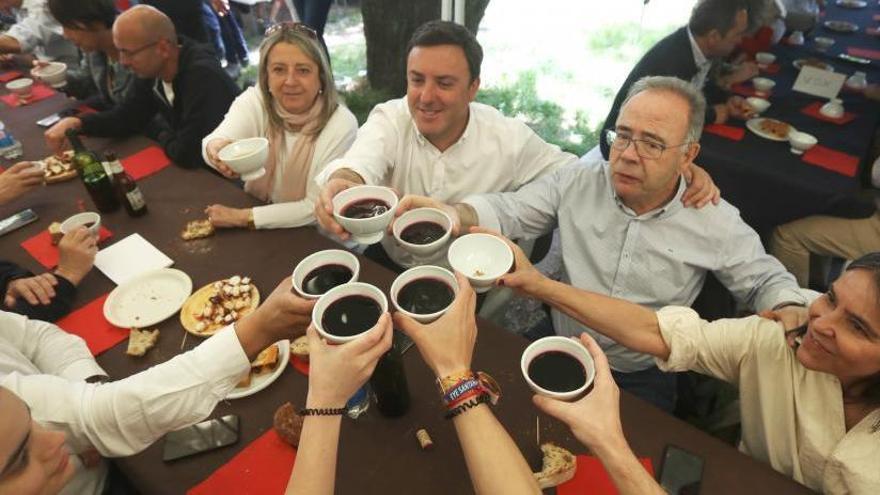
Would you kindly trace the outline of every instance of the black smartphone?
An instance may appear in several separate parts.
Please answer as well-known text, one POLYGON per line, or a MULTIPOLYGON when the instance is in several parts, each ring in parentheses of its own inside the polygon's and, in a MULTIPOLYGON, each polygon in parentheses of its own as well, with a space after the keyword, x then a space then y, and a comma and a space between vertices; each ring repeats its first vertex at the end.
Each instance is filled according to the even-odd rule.
POLYGON ((163 461, 169 461, 211 450, 236 443, 239 435, 239 417, 235 415, 228 415, 220 418, 205 421, 182 429, 170 432, 165 437, 163 456, 163 461))
POLYGON ((0 236, 1 236, 16 230, 35 221, 40 217, 31 209, 25 209, 15 214, 0 221, 0 236))
POLYGON ((59 113, 55 113, 36 121, 36 124, 41 127, 47 128, 52 126, 56 123, 60 121, 62 117, 59 113))
POLYGON ((665 452, 660 474, 660 484, 667 492, 673 495, 690 495, 699 493, 702 476, 704 460, 699 457, 678 447, 671 445, 667 445, 665 452))

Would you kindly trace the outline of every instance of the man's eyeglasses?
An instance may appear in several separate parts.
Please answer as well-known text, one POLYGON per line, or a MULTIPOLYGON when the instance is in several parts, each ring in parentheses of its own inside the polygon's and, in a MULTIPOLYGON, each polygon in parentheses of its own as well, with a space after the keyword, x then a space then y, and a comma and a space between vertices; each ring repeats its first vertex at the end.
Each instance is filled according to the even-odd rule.
POLYGON ((149 43, 139 48, 132 50, 122 49, 118 49, 118 52, 121 57, 131 58, 135 56, 139 53, 149 48, 158 44, 160 40, 159 40, 149 43))
POLYGON ((318 40, 317 32, 309 26, 303 23, 297 22, 288 21, 275 24, 267 28, 264 33, 264 36, 268 36, 280 31, 289 31, 301 33, 314 40, 318 40))
POLYGON ((615 130, 608 129, 605 136, 608 145, 617 150, 622 152, 632 143, 638 156, 647 159, 659 159, 664 151, 669 148, 673 148, 690 145, 690 142, 686 142, 676 145, 665 145, 651 140, 637 139, 633 139, 632 136, 618 134, 615 130))

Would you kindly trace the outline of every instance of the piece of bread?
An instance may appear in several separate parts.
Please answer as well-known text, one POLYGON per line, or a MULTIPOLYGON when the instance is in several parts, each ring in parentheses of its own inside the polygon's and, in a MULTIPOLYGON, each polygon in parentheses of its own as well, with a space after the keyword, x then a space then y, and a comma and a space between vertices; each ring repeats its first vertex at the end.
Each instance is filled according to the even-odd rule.
POLYGON ((272 344, 272 345, 263 350, 251 364, 252 368, 272 367, 277 361, 279 352, 277 344, 272 344))
POLYGON ((304 335, 294 340, 290 345, 290 352, 301 361, 305 362, 309 362, 309 350, 307 336, 304 335))
POLYGON ((180 234, 182 239, 188 241, 208 237, 214 234, 214 227, 210 220, 206 219, 201 220, 196 220, 188 222, 185 228, 180 234))
POLYGON ((281 439, 290 444, 296 447, 298 446, 303 426, 303 419, 297 412, 295 408, 289 401, 277 409, 273 418, 273 426, 281 439))
POLYGON ((126 354, 133 356, 142 356, 155 345, 160 333, 158 329, 150 330, 141 330, 133 328, 130 331, 130 335, 126 354))
POLYGON ((76 177, 77 172, 72 163, 73 156, 73 152, 69 150, 64 152, 59 156, 54 155, 46 158, 42 162, 38 162, 43 169, 44 173, 44 181, 49 184, 66 181, 76 177))
POLYGON ((541 489, 551 488, 563 483, 573 478, 576 471, 576 460, 574 455, 569 451, 550 442, 541 445, 541 449, 543 453, 542 471, 538 473, 533 473, 541 489))
POLYGON ((56 221, 51 223, 48 227, 48 231, 50 235, 52 245, 58 245, 60 241, 64 235, 61 231, 61 223, 56 221))
POLYGON ((244 388, 250 386, 251 382, 252 376, 251 370, 249 370, 241 379, 236 385, 236 388, 244 388))

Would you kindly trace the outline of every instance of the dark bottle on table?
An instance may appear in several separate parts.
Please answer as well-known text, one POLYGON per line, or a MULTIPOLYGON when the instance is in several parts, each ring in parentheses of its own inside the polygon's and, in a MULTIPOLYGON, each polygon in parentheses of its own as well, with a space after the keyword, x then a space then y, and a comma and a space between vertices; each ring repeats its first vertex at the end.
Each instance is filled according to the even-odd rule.
POLYGON ((72 162, 78 173, 98 211, 104 213, 115 211, 120 206, 111 177, 106 172, 101 162, 95 154, 84 147, 80 139, 78 129, 68 129, 65 134, 72 145, 75 153, 72 162))
POLYGON ((107 169, 112 176, 116 189, 118 199, 131 217, 138 217, 144 215, 147 211, 147 206, 143 195, 136 182, 124 168, 114 152, 107 152, 105 155, 105 163, 107 169))
POLYGON ((396 417, 404 415, 409 408, 410 400, 406 376, 403 366, 399 340, 395 331, 394 343, 389 351, 379 359, 370 381, 371 387, 376 397, 377 407, 380 413, 387 417, 396 417))

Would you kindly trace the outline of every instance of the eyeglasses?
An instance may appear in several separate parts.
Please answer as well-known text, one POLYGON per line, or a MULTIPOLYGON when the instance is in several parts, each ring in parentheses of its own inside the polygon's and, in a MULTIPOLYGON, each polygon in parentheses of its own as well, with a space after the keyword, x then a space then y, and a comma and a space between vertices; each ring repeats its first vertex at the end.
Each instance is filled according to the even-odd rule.
POLYGON ((659 159, 666 149, 690 145, 689 141, 676 145, 665 145, 655 141, 640 139, 634 139, 630 136, 618 134, 616 131, 608 129, 606 132, 606 142, 613 148, 622 152, 632 143, 638 156, 648 159, 659 159))
POLYGON ((159 40, 149 43, 139 48, 133 50, 119 49, 118 50, 120 57, 132 58, 142 51, 147 49, 158 44, 160 40, 159 40))
POLYGON ((279 31, 289 31, 301 33, 315 40, 319 39, 317 33, 314 29, 307 25, 299 22, 285 21, 273 25, 267 28, 264 33, 264 37, 269 36, 279 31))

